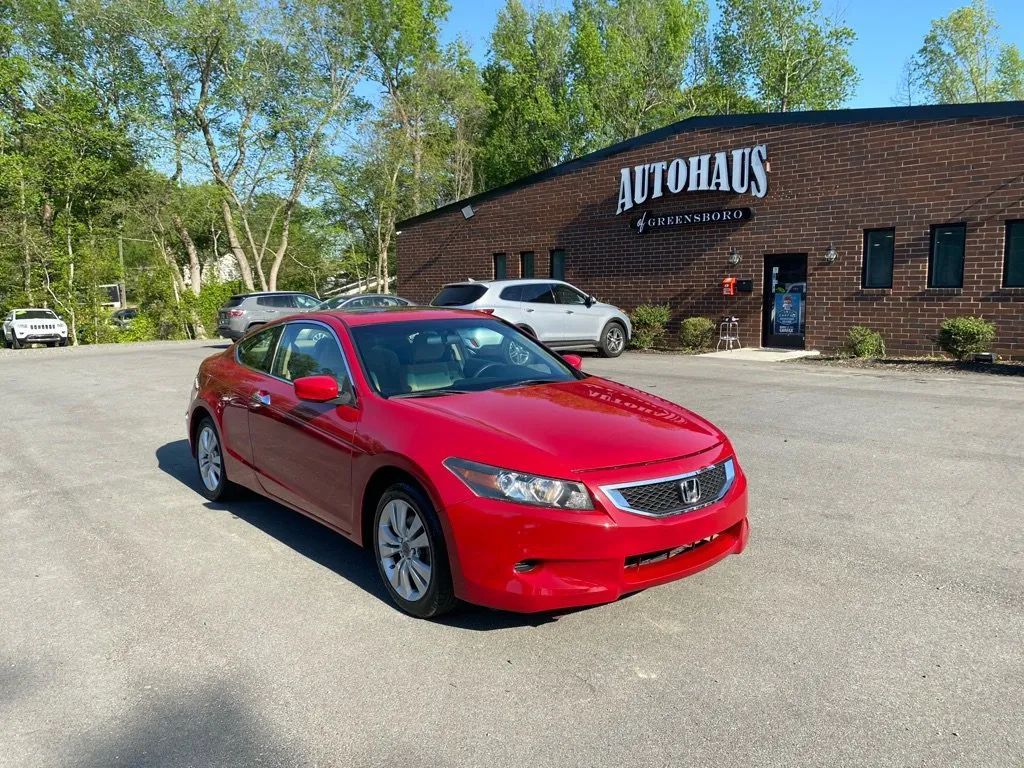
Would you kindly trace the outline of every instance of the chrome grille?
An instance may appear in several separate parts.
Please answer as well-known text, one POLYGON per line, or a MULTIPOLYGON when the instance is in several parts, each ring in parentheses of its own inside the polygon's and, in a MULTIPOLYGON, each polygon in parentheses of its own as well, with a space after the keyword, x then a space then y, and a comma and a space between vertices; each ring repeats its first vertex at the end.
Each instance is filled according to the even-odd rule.
POLYGON ((600 487, 617 507, 625 511, 648 516, 661 517, 693 511, 721 499, 730 488, 736 472, 731 458, 721 462, 686 474, 640 482, 604 486, 600 487))

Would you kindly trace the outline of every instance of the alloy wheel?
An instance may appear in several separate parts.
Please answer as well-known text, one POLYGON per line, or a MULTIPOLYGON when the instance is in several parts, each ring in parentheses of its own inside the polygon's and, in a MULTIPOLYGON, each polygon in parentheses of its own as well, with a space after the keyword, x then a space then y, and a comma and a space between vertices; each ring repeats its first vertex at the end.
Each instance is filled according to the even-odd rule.
POLYGON ((624 336, 623 332, 619 326, 613 325, 608 329, 606 336, 606 345, 609 353, 614 354, 620 353, 624 345, 624 336))
POLYGON ((200 431, 197 448, 197 460, 201 477, 206 489, 212 492, 216 491, 222 480, 222 457, 218 438, 213 428, 208 423, 200 431))
POLYGON ((397 595, 408 602, 416 602, 425 595, 430 586, 433 567, 433 556, 429 539, 424 523, 416 509, 402 499, 392 499, 385 507, 380 515, 378 527, 378 553, 385 576, 397 595))

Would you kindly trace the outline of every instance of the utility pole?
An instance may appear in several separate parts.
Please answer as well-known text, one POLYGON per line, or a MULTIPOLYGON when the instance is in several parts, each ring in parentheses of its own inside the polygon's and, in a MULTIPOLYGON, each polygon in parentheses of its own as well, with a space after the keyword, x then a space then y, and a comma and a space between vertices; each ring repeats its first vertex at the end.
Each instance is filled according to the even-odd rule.
POLYGON ((123 221, 118 221, 118 233, 117 246, 120 269, 119 297, 121 308, 126 307, 126 273, 124 261, 123 244, 123 221))

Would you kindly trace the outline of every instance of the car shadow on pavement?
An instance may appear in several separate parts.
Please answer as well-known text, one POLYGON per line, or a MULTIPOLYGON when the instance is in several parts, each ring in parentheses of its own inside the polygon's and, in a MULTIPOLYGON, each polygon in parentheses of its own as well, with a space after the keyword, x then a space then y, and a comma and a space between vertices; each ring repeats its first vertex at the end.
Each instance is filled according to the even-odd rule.
MULTIPOLYGON (((331 570, 388 605, 393 605, 382 583, 375 563, 366 551, 343 536, 307 517, 284 506, 249 491, 241 490, 237 497, 224 503, 202 501, 208 509, 223 510, 259 529, 304 556, 331 570)), ((518 614, 494 610, 478 606, 464 604, 455 611, 436 620, 440 624, 467 630, 486 631, 544 625, 561 617, 587 609, 562 610, 556 614, 518 614)), ((168 443, 157 449, 156 458, 160 469, 199 494, 199 479, 188 442, 182 439, 168 443)))

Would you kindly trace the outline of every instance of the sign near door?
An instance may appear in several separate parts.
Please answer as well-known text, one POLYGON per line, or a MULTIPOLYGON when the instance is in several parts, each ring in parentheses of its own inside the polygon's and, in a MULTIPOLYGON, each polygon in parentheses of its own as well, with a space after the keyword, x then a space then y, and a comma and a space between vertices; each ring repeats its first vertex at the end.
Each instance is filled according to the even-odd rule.
POLYGON ((801 334, 800 325, 800 309, 801 293, 775 293, 774 327, 773 332, 778 335, 797 335, 801 334))

